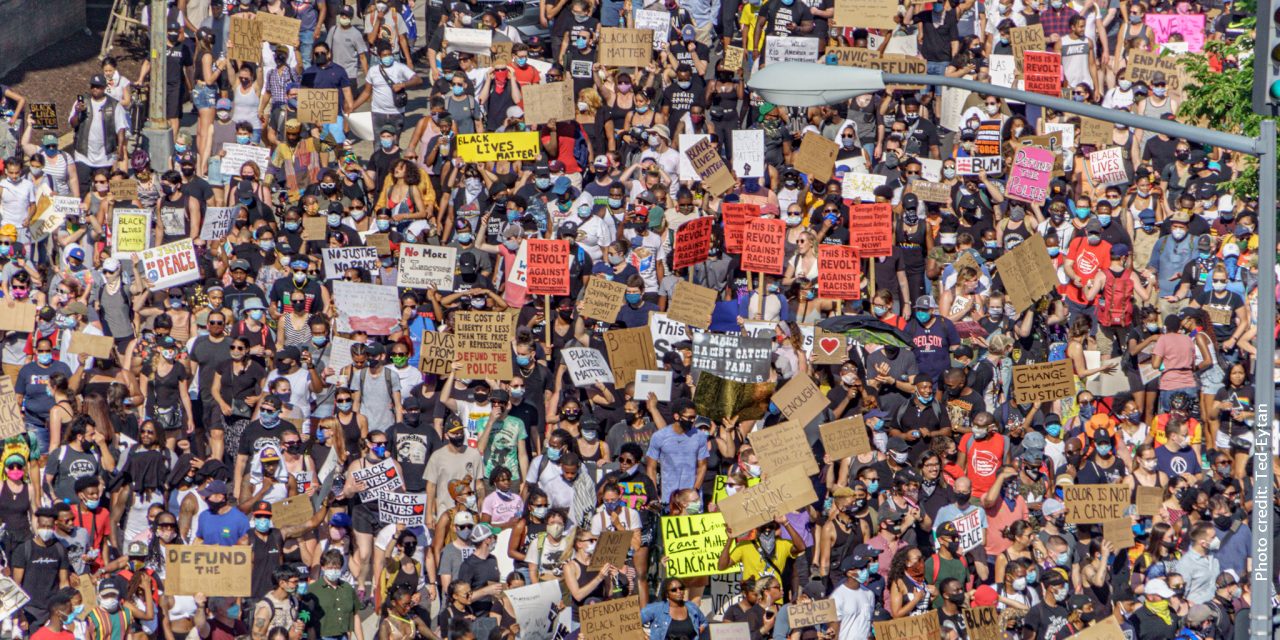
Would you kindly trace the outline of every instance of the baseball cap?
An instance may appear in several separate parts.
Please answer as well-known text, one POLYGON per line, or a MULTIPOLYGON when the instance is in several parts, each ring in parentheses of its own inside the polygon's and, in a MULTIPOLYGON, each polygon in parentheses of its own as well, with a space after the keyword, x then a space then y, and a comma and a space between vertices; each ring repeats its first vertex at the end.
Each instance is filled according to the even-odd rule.
POLYGON ((454 515, 453 522, 454 526, 475 526, 475 518, 470 512, 464 511, 460 511, 454 515))
POLYGON ((887 449, 890 451, 903 452, 908 450, 909 448, 904 439, 899 437, 889 437, 887 444, 887 449))
POLYGON ((610 161, 607 155, 602 154, 596 156, 593 162, 593 167, 602 168, 608 168, 610 165, 610 161))
POLYGON ((227 111, 231 110, 233 106, 231 100, 226 98, 222 98, 217 100, 215 104, 215 110, 223 111, 227 111))
POLYGON ((934 298, 930 295, 923 295, 917 298, 913 306, 914 309, 925 310, 932 310, 937 308, 937 304, 934 298))
POLYGON ((69 250, 68 254, 68 258, 74 259, 82 261, 85 259, 85 253, 83 249, 78 246, 74 246, 69 250))
POLYGON ((1022 445, 1023 449, 1020 457, 1023 461, 1034 464, 1038 464, 1043 461, 1045 446, 1045 438, 1040 432, 1031 432, 1024 437, 1022 445))
POLYGON ((272 504, 266 501, 259 501, 254 506, 252 513, 253 516, 259 516, 272 517, 272 504))
POLYGON ((205 488, 201 490, 201 495, 206 498, 208 498, 214 495, 225 495, 230 491, 224 481, 215 479, 208 484, 205 488))
POLYGON ((42 137, 41 142, 42 146, 54 146, 58 145, 58 139, 55 135, 51 134, 46 134, 42 137))
POLYGON ((1175 596, 1173 591, 1168 585, 1164 578, 1154 578, 1146 582, 1144 592, 1145 595, 1158 597, 1163 599, 1167 599, 1175 596))
POLYGON ((230 268, 232 271, 241 270, 247 272, 250 268, 250 264, 247 260, 243 259, 233 259, 230 264, 230 268))
POLYGON ((64 306, 61 311, 65 315, 87 315, 88 311, 87 307, 84 302, 74 301, 64 306))
POLYGON ((280 460, 280 456, 275 447, 264 447, 259 454, 259 458, 260 462, 275 462, 280 460))
POLYGON ((109 257, 103 261, 102 269, 104 272, 113 273, 119 270, 121 266, 120 262, 117 258, 109 257))
POLYGON ((101 87, 105 88, 107 85, 105 78, 100 74, 96 74, 90 78, 89 83, 90 87, 101 87))
POLYGON ((1131 250, 1129 246, 1124 244, 1117 244, 1112 246, 1111 251, 1111 256, 1117 258, 1131 256, 1131 250))
POLYGON ((975 607, 994 606, 998 603, 998 593, 989 585, 980 585, 974 592, 972 605, 975 607))
POLYGON ((1193 626, 1201 624, 1215 617, 1213 611, 1206 604, 1195 604, 1190 609, 1185 619, 1186 623, 1193 626))
POLYGON ((1043 516, 1050 516, 1065 511, 1065 504, 1055 498, 1048 498, 1043 503, 1041 511, 1043 516))

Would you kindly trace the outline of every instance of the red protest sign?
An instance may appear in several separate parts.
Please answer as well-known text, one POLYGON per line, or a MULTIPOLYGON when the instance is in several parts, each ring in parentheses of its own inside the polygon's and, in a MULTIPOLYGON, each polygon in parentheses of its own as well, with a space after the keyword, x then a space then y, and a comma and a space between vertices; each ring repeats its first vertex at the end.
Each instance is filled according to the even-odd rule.
POLYGON ((703 217, 688 221, 681 225, 675 235, 675 243, 673 259, 673 265, 676 270, 700 263, 706 260, 709 254, 714 218, 710 217, 703 217))
POLYGON ((721 208, 725 238, 725 251, 732 253, 742 253, 743 241, 743 232, 748 221, 761 216, 759 205, 747 203, 722 203, 721 208))
POLYGON ((1023 58, 1024 78, 1024 86, 1026 91, 1037 93, 1054 97, 1061 97, 1062 75, 1061 55, 1054 52, 1026 51, 1023 58))
POLYGON ((850 246, 854 247, 860 257, 887 257, 892 255, 894 234, 893 230, 891 205, 887 203, 874 203, 870 204, 856 204, 850 207, 850 246))
POLYGON ((819 245, 818 264, 819 268, 818 283, 818 295, 824 298, 847 300, 860 300, 860 266, 859 253, 854 247, 841 245, 819 245))
POLYGON ((527 278, 527 289, 530 294, 539 295, 570 295, 570 270, 569 243, 565 240, 528 239, 527 244, 528 265, 527 278))
POLYGON ((785 246, 786 224, 783 220, 758 218, 747 223, 743 236, 744 250, 742 256, 742 270, 782 276, 785 259, 785 246))

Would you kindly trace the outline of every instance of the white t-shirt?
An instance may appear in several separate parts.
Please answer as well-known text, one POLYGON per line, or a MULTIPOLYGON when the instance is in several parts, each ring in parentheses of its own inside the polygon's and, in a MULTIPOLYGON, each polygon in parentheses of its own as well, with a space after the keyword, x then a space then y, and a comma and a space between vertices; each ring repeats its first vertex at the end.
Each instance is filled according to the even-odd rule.
MULTIPOLYGON (((116 158, 114 154, 107 154, 100 120, 106 101, 105 96, 102 101, 96 101, 90 98, 85 104, 87 110, 86 114, 91 114, 90 119, 84 126, 90 127, 87 149, 87 155, 75 152, 75 161, 93 167, 108 167, 115 163, 116 158)), ((114 119, 116 132, 127 130, 129 124, 127 112, 117 101, 114 119)))
POLYGON ((408 397, 413 388, 422 382, 424 377, 421 371, 413 367, 407 366, 399 370, 393 366, 392 371, 399 376, 402 397, 408 397))
POLYGON ((18 228, 21 242, 28 242, 27 222, 29 214, 29 206, 36 202, 36 192, 34 184, 28 178, 20 178, 16 183, 6 177, 0 180, 0 224, 11 224, 18 228))
POLYGON ((874 593, 867 589, 853 589, 842 583, 831 596, 835 603, 840 626, 839 640, 863 640, 871 636, 871 619, 874 609, 874 593))
POLYGON ((414 72, 403 63, 395 62, 389 67, 383 67, 377 64, 371 66, 364 79, 372 88, 371 112, 382 114, 400 114, 401 110, 395 106, 393 92, 387 81, 383 76, 384 69, 391 82, 397 84, 406 82, 414 77, 414 72))

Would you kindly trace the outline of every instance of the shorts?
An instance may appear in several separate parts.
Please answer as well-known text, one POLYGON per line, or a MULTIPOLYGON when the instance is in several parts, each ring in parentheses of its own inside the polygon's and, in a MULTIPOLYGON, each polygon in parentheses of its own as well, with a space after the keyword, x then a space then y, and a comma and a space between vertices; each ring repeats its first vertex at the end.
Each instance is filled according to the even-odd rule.
POLYGON ((229 177, 221 172, 221 165, 222 157, 214 156, 208 160, 207 181, 213 186, 224 186, 229 182, 229 177))
POLYGON ((350 509, 353 526, 353 530, 358 533, 374 535, 380 526, 377 512, 371 509, 363 503, 358 503, 350 509))
POLYGON ((1220 364, 1216 364, 1211 368, 1200 375, 1200 395, 1214 396, 1224 386, 1225 374, 1220 364))
POLYGON ((177 119, 181 117, 182 113, 182 106, 183 102, 186 97, 186 91, 182 89, 174 87, 169 87, 166 91, 166 95, 165 114, 167 119, 177 119))
POLYGON ((198 85, 195 89, 192 95, 192 101, 195 107, 200 110, 211 109, 215 108, 217 97, 217 91, 213 86, 205 85, 198 85))

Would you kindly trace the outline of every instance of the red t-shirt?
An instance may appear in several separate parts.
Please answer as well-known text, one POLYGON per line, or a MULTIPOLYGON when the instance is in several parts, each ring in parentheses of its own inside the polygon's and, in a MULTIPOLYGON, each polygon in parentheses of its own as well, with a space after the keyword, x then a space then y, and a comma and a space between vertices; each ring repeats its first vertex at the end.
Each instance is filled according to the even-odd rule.
POLYGON ((32 640, 75 640, 74 634, 69 631, 54 631, 50 628, 46 626, 42 626, 31 636, 32 640))
POLYGON ((972 481, 972 493, 975 497, 984 495, 994 483, 1001 468, 1005 446, 1004 435, 992 432, 988 437, 982 440, 977 440, 970 434, 965 434, 960 441, 959 448, 967 463, 965 474, 972 481))
MULTIPOLYGON (((557 144, 557 155, 556 159, 563 163, 566 175, 583 171, 574 158, 573 151, 580 125, 575 121, 558 122, 556 126, 557 144)), ((550 134, 540 135, 540 139, 544 145, 550 142, 550 134)))
POLYGON ((72 510, 76 526, 85 529, 91 536, 91 548, 100 551, 98 557, 89 561, 89 566, 92 571, 97 571, 103 567, 105 559, 105 542, 111 528, 109 508, 101 507, 95 512, 87 510, 81 513, 81 504, 72 504, 72 510))
MULTIPOLYGON (((1073 261, 1073 268, 1082 283, 1086 284, 1102 271, 1109 269, 1111 244, 1103 239, 1097 246, 1088 244, 1087 237, 1077 236, 1070 243, 1067 254, 1067 258, 1073 261)), ((1083 289, 1070 283, 1065 286, 1064 296, 1080 305, 1088 304, 1083 295, 1083 289)))

